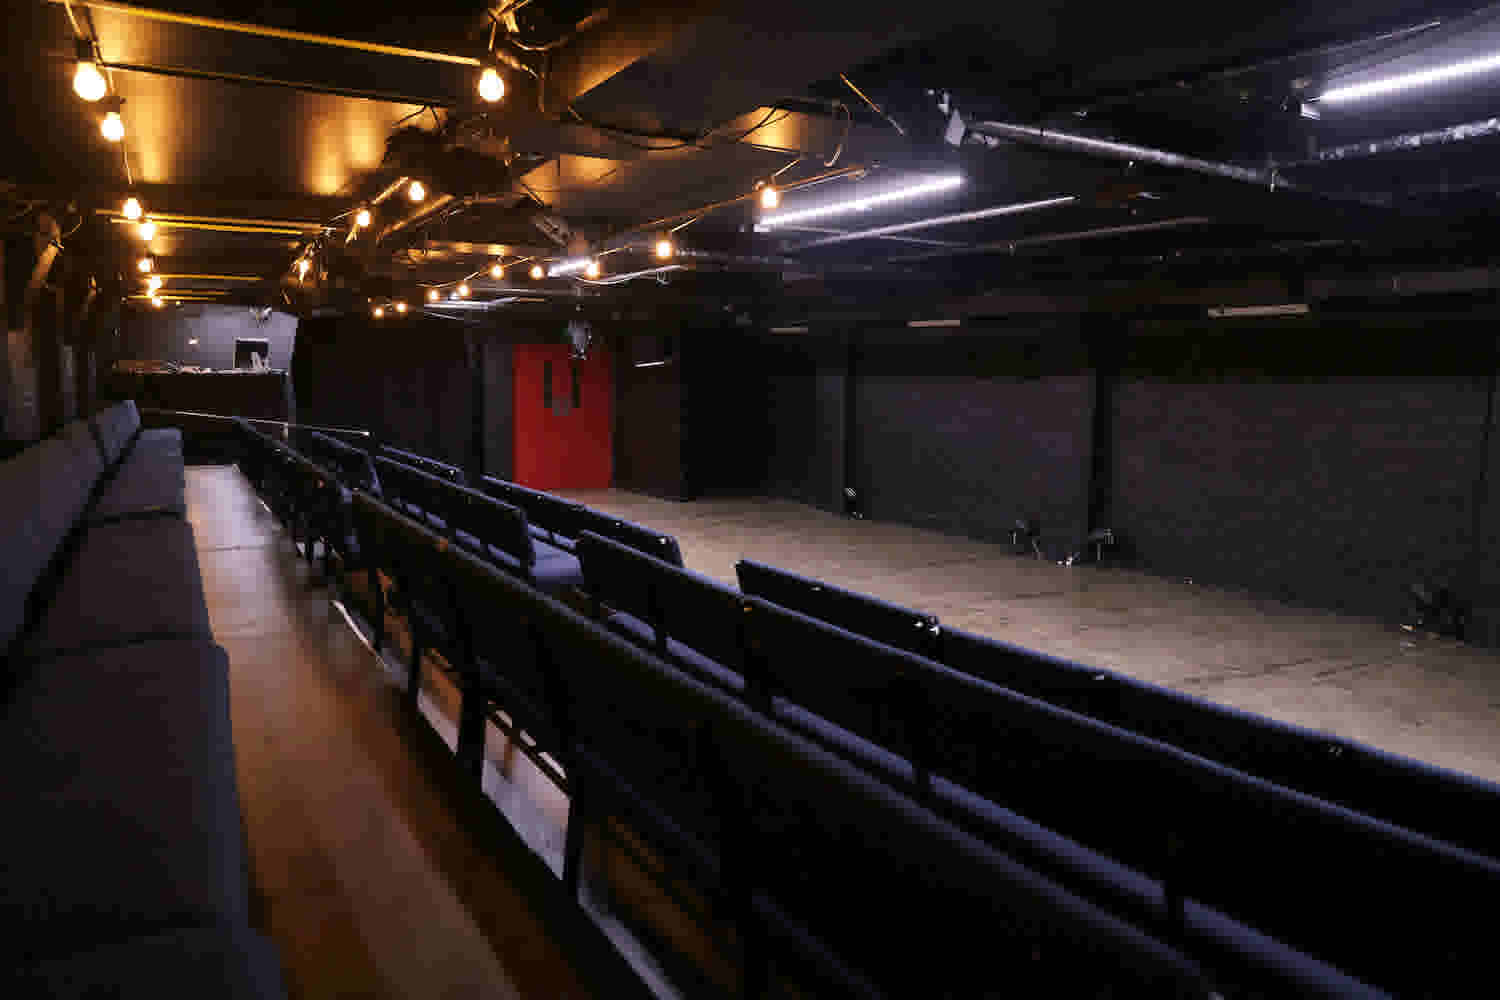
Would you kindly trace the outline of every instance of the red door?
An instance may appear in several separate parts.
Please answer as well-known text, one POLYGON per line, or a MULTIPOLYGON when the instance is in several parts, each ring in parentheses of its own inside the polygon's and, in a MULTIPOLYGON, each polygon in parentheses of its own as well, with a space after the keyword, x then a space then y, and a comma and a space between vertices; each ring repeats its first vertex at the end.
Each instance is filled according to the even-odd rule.
POLYGON ((567 344, 515 344, 513 385, 514 481, 538 489, 588 489, 609 487, 612 482, 612 369, 610 356, 603 344, 593 344, 585 361, 572 359, 567 344))

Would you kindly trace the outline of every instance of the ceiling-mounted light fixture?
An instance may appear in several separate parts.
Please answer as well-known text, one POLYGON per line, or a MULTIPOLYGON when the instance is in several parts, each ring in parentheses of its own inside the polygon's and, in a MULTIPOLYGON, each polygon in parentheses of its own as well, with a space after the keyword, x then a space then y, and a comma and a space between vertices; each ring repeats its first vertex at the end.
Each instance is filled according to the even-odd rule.
POLYGON ((100 126, 101 135, 109 142, 119 142, 124 138, 125 128, 121 114, 116 110, 111 110, 105 114, 100 126))
POLYGON ((368 208, 361 207, 357 212, 355 216, 355 225, 359 228, 366 228, 370 226, 372 222, 372 215, 368 208))
POLYGON ((497 261, 491 265, 489 272, 491 278, 495 280, 499 280, 503 277, 504 269, 501 263, 497 261))
POLYGON ((144 274, 150 273, 154 268, 154 263, 153 259, 149 254, 138 259, 137 264, 138 271, 144 274))
POLYGON ((143 241, 148 243, 153 240, 157 230, 157 224, 149 218, 146 218, 137 225, 137 234, 143 241))
POLYGON ((773 184, 767 183, 761 189, 759 197, 759 203, 762 209, 769 210, 777 208, 780 203, 780 192, 773 184))
POLYGON ((96 65, 92 42, 86 39, 78 39, 76 43, 77 63, 72 84, 76 94, 85 101, 96 102, 102 99, 108 91, 107 81, 96 65))
POLYGON ((1425 70, 1415 71, 1360 83, 1334 87, 1321 94, 1319 100, 1330 104, 1395 93, 1415 88, 1437 84, 1490 72, 1500 70, 1500 52, 1425 70))
POLYGON ((426 196, 426 189, 420 180, 412 180, 409 184, 407 190, 407 195, 410 201, 415 202, 420 202, 424 200, 426 196))
POLYGON ((534 280, 542 280, 546 275, 544 268, 539 264, 533 264, 529 271, 530 277, 534 280))
POLYGON ((934 179, 866 197, 852 199, 823 206, 766 216, 755 226, 756 232, 764 232, 776 227, 850 212, 863 211, 893 203, 923 196, 952 190, 962 185, 964 179, 958 175, 947 175, 934 179))
POLYGON ((395 304, 395 309, 398 314, 404 315, 408 309, 407 304, 403 301, 397 301, 395 304))
POLYGON ((135 221, 140 219, 143 214, 143 208, 140 201, 134 196, 127 198, 122 207, 121 213, 123 217, 130 221, 135 221))
POLYGON ((668 236, 664 235, 656 240, 654 250, 656 258, 661 259, 669 259, 675 255, 675 247, 672 240, 668 236))
POLYGON ((426 297, 428 302, 437 302, 440 296, 438 289, 434 288, 430 288, 427 290, 426 297))
POLYGON ((372 311, 373 317, 378 320, 383 319, 385 315, 385 309, 381 306, 375 306, 372 311))
POLYGON ((503 79, 494 67, 484 67, 478 82, 478 91, 481 98, 488 103, 496 103, 504 97, 506 89, 503 79))

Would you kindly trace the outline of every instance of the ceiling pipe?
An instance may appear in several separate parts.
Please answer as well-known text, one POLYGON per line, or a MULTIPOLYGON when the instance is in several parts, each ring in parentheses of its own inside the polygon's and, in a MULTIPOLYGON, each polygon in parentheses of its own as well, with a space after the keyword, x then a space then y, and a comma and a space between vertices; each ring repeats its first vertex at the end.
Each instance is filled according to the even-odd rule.
POLYGON ((1189 226, 1211 224, 1214 220, 1207 216, 1186 216, 1152 222, 1039 235, 976 245, 972 247, 938 251, 890 258, 886 263, 908 263, 975 253, 1014 252, 1021 248, 1147 233, 1189 226))
POLYGON ((377 245, 396 233, 410 226, 429 218, 452 203, 456 198, 451 194, 442 194, 430 197, 426 203, 419 209, 406 217, 396 220, 385 227, 373 243, 377 245))
POLYGON ((1277 164, 1280 169, 1296 168, 1348 161, 1493 137, 1500 134, 1500 118, 1490 118, 1447 127, 1330 147, 1307 159, 1277 164))
POLYGON ((1055 131, 1038 127, 991 121, 968 123, 968 132, 1051 150, 1125 162, 1140 162, 1263 187, 1272 190, 1295 187, 1281 177, 1274 167, 1268 170, 1202 159, 1144 146, 1055 131))

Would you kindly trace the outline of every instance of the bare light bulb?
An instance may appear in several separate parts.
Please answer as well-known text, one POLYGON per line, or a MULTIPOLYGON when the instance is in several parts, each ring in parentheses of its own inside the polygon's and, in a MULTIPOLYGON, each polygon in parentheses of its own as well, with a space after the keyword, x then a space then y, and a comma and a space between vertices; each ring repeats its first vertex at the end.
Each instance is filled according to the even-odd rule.
POLYGON ((149 273, 153 270, 154 266, 153 259, 149 256, 142 256, 137 263, 137 270, 144 274, 149 273))
POLYGON ((503 79, 494 67, 486 67, 481 74, 478 85, 478 90, 482 99, 489 103, 495 103, 502 99, 505 93, 505 84, 503 79))
POLYGON ((362 208, 356 213, 355 220, 355 225, 360 228, 365 228, 370 226, 372 222, 372 216, 370 211, 366 208, 362 208))
POLYGON ((778 189, 773 185, 767 184, 761 189, 760 198, 760 204, 763 209, 774 209, 779 206, 780 200, 780 195, 778 189))
POLYGON ((149 301, 153 307, 159 309, 164 306, 164 301, 160 296, 152 295, 149 301))
POLYGON ((377 306, 373 309, 372 314, 375 319, 383 319, 385 314, 384 308, 380 306, 377 306))
POLYGON ((499 262, 495 262, 491 267, 489 272, 492 279, 497 280, 502 278, 504 271, 503 267, 499 262))
POLYGON ((534 264, 530 269, 529 273, 531 278, 534 280, 541 280, 545 277, 545 272, 543 268, 540 264, 534 264))
POLYGON ((148 218, 141 222, 137 228, 137 233, 142 240, 148 243, 153 240, 157 230, 157 224, 152 220, 148 218))
POLYGON ((122 214, 128 221, 135 221, 140 219, 143 214, 143 209, 139 200, 132 196, 125 201, 122 207, 122 214))
POLYGON ((97 102, 107 94, 107 82, 95 63, 91 61, 80 61, 77 65, 73 79, 73 88, 78 96, 87 102, 97 102))
POLYGON ((591 259, 585 267, 585 276, 591 279, 598 278, 601 273, 601 265, 597 259, 591 259))
POLYGON ((163 280, 159 275, 151 274, 147 280, 147 287, 149 291, 153 293, 157 291, 162 287, 163 280))
POLYGON ((672 242, 669 238, 663 237, 656 242, 655 247, 655 254, 658 259, 669 259, 675 254, 675 248, 672 242))
POLYGON ((106 114, 101 123, 100 129, 103 137, 110 142, 120 142, 125 134, 125 126, 119 112, 111 111, 106 114))
POLYGON ((424 200, 426 196, 426 190, 424 185, 418 180, 412 180, 409 185, 407 191, 408 198, 413 202, 420 202, 424 200))
POLYGON ((408 309, 407 304, 403 301, 397 301, 395 304, 396 313, 404 315, 408 309))
POLYGON ((429 288, 426 295, 427 301, 432 302, 438 301, 440 294, 436 288, 429 288))
POLYGON ((467 298, 470 296, 471 292, 470 286, 466 283, 460 283, 456 289, 457 293, 460 298, 467 298))

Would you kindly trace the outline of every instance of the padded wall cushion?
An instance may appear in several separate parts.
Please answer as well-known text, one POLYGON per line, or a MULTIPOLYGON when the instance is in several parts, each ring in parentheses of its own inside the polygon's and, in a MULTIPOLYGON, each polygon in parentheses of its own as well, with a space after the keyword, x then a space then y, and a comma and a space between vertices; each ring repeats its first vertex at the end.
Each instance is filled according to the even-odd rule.
POLYGON ((90 526, 25 651, 30 658, 40 658, 90 646, 106 646, 155 637, 210 637, 210 624, 190 524, 176 518, 153 518, 90 526))
POLYGON ((56 1000, 95 1000, 106 997, 116 1000, 156 1000, 164 995, 221 998, 225 1000, 268 1000, 285 996, 277 955, 268 941, 247 928, 196 928, 168 932, 114 943, 17 970, 8 978, 0 973, 0 989, 11 998, 47 997, 56 1000))
POLYGON ((6 778, 0 785, 0 882, 0 955, 38 960, 76 949, 86 942, 123 939, 163 929, 246 919, 246 887, 229 713, 227 656, 208 641, 162 641, 62 658, 29 668, 0 716, 0 758, 6 761, 6 778))
POLYGON ((144 514, 170 513, 184 514, 186 510, 185 468, 180 454, 174 457, 165 452, 138 444, 121 464, 112 478, 106 483, 100 496, 87 516, 89 523, 144 514))
POLYGON ((106 461, 111 464, 117 461, 128 447, 140 426, 139 414, 132 399, 113 405, 95 414, 91 421, 93 428, 103 450, 106 461))
POLYGON ((26 619, 27 598, 40 575, 57 552, 86 503, 92 483, 88 473, 98 462, 80 458, 76 442, 55 438, 37 444, 0 465, 0 562, 5 568, 0 574, 0 650, 13 641, 26 619))

